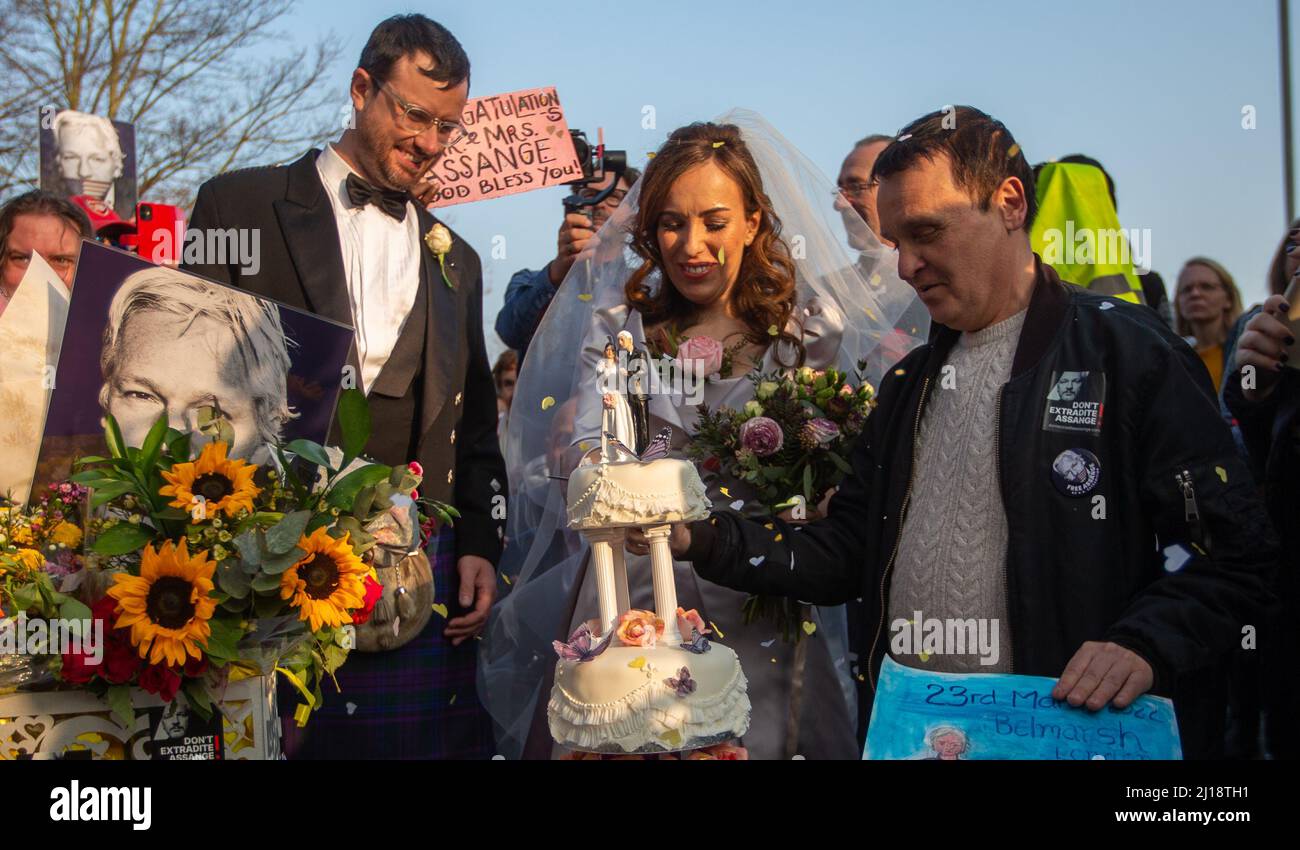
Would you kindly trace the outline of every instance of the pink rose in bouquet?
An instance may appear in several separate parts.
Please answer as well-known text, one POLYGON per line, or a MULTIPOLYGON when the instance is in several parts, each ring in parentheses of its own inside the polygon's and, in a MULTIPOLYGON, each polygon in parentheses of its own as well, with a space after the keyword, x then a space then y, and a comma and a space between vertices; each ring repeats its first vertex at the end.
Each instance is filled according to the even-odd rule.
POLYGON ((689 362, 693 364, 694 373, 699 376, 709 376, 719 372, 723 363, 723 347, 719 341, 707 336, 693 336, 683 341, 678 349, 677 358, 683 366, 689 362))
POLYGON ((840 429, 833 421, 823 418, 814 418, 804 425, 804 433, 808 442, 823 447, 827 446, 840 436, 840 429))
POLYGON ((765 457, 776 453, 782 448, 784 440, 782 430, 776 421, 764 416, 758 416, 748 420, 741 425, 740 432, 740 442, 742 447, 751 451, 759 457, 765 457))

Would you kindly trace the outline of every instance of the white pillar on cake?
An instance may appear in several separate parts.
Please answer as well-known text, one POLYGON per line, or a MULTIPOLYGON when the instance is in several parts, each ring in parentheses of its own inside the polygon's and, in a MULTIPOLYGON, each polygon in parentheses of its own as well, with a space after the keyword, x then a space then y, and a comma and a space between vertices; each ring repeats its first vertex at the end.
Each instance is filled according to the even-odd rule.
POLYGON ((676 594, 673 561, 669 545, 671 524, 663 524, 645 528, 645 534, 649 544, 656 611, 656 616, 664 622, 663 642, 674 646, 683 640, 678 630, 676 613, 678 605, 676 594))
POLYGON ((591 546, 592 562, 595 569, 596 583, 600 612, 600 636, 604 636, 612 631, 621 613, 618 596, 616 577, 614 544, 619 545, 618 562, 622 563, 622 533, 615 529, 589 529, 582 532, 591 546))
POLYGON ((626 529, 614 529, 616 539, 611 542, 612 549, 615 590, 618 616, 631 609, 629 586, 625 555, 626 539, 626 529))

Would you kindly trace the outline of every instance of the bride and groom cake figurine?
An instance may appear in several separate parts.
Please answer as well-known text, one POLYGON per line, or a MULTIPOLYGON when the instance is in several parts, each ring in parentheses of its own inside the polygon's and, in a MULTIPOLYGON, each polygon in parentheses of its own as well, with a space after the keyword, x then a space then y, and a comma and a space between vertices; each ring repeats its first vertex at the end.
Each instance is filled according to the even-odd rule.
MULTIPOLYGON (((567 493, 568 527, 580 531, 589 542, 599 604, 599 619, 582 624, 566 643, 554 642, 559 659, 547 711, 551 735, 559 745, 581 752, 618 754, 679 752, 716 745, 743 735, 749 726, 750 705, 745 677, 735 652, 709 640, 711 632, 697 612, 679 609, 669 539, 671 524, 707 518, 710 505, 706 490, 692 462, 667 456, 670 427, 646 443, 646 396, 635 383, 639 376, 620 365, 614 341, 609 341, 595 371, 603 402, 601 447, 591 451, 569 477, 567 493), (631 528, 642 528, 648 542, 655 611, 631 609, 624 537, 631 528), (639 412, 639 418, 624 392, 630 382, 639 412)), ((631 334, 620 333, 618 346, 646 366, 649 358, 633 349, 631 334)))

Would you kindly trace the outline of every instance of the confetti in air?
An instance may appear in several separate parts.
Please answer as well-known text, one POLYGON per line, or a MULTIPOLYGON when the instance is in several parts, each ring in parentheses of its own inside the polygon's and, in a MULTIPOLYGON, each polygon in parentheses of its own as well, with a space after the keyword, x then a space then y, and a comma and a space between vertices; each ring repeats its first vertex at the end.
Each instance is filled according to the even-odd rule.
POLYGON ((1008 151, 1008 157, 1013 158, 1019 154, 1021 149, 1018 143, 1011 145, 1008 151))
POLYGON ((589 293, 582 293, 577 296, 580 301, 587 302, 592 301, 593 295, 589 293))
POLYGON ((446 619, 448 615, 448 610, 446 605, 442 603, 435 603, 431 606, 433 611, 443 618, 446 619))
POLYGON ((544 411, 549 410, 555 403, 555 399, 551 396, 547 396, 542 399, 541 404, 541 409, 544 411))

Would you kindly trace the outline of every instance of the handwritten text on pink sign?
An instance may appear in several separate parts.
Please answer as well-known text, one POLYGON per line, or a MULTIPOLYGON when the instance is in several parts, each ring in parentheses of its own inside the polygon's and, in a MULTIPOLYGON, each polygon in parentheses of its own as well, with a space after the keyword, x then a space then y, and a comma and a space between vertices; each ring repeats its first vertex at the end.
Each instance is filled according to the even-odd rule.
POLYGON ((580 178, 582 171, 554 88, 538 88, 474 99, 467 102, 462 118, 469 135, 452 150, 448 151, 433 169, 440 189, 432 206, 446 206, 502 196, 556 185, 580 178))

